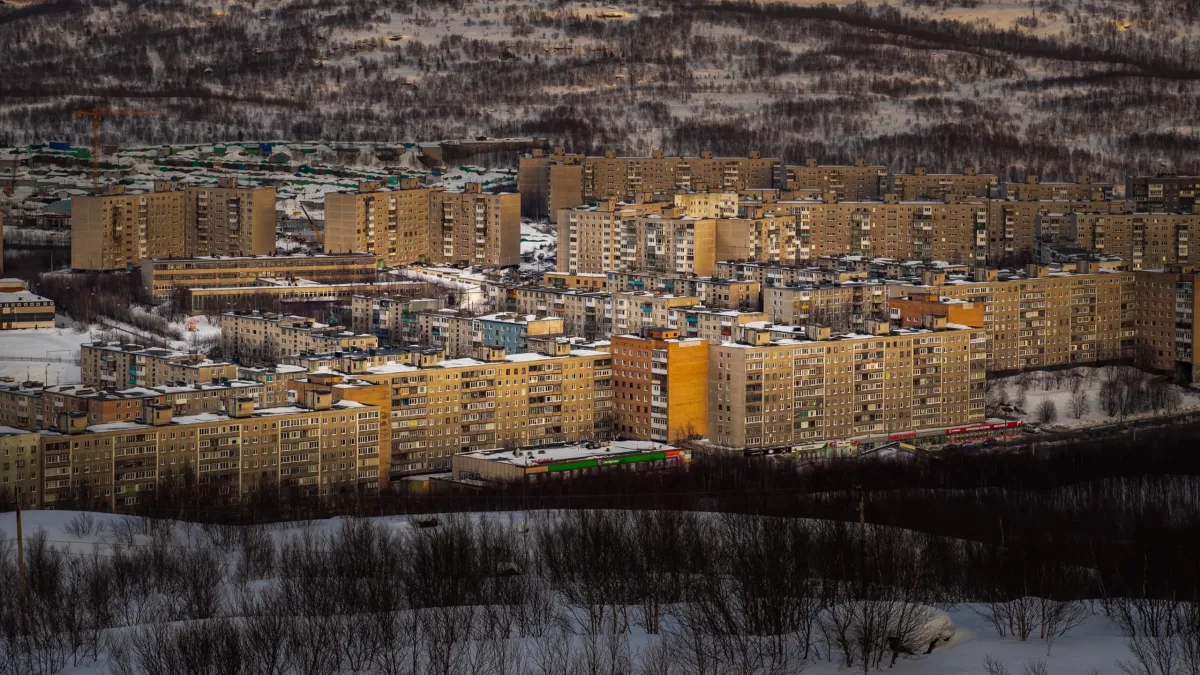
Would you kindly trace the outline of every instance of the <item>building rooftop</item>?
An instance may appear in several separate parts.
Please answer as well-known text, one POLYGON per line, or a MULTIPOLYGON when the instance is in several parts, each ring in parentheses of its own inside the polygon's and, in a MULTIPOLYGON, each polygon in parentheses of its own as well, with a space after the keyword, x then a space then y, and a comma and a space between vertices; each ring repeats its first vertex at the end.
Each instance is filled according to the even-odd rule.
POLYGON ((40 296, 28 291, 19 291, 15 292, 10 292, 0 293, 0 304, 19 303, 48 303, 52 301, 47 298, 40 296))
POLYGON ((510 450, 498 450, 467 453, 462 456, 525 467, 568 461, 636 454, 679 449, 672 445, 651 441, 618 440, 611 441, 608 445, 597 447, 586 444, 569 444, 510 450))

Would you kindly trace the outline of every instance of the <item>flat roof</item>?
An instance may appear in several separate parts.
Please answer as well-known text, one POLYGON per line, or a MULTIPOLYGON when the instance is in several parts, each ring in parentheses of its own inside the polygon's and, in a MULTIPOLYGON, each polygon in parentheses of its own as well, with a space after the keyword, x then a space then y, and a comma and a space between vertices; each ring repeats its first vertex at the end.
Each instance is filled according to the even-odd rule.
POLYGON ((542 464, 654 452, 680 449, 676 446, 652 441, 620 440, 610 442, 607 446, 591 447, 581 443, 507 450, 480 451, 471 453, 465 453, 461 456, 524 467, 535 466, 542 464))

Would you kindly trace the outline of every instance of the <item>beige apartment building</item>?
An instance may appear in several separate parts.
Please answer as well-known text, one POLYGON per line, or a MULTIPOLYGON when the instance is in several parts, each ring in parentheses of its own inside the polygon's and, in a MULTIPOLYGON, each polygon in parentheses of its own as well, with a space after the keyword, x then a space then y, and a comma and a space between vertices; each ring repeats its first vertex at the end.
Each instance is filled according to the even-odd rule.
POLYGON ((857 437, 882 437, 931 428, 955 426, 983 421, 985 415, 986 337, 979 329, 946 329, 933 322, 930 329, 890 330, 886 324, 874 324, 868 334, 832 335, 827 328, 809 327, 803 339, 772 340, 768 331, 746 331, 743 342, 715 344, 710 347, 709 438, 718 446, 749 449, 787 448, 857 437))
POLYGON ((608 335, 612 323, 613 295, 607 292, 596 292, 561 289, 542 286, 516 286, 512 287, 492 287, 493 305, 506 312, 541 315, 563 319, 563 334, 595 339, 608 335))
POLYGON ((1133 273, 1135 278, 1136 306, 1135 314, 1136 332, 1135 359, 1140 365, 1162 371, 1171 372, 1187 383, 1194 383, 1200 375, 1194 354, 1197 339, 1195 318, 1200 315, 1199 297, 1196 292, 1196 267, 1189 265, 1171 265, 1161 270, 1140 270, 1133 273))
POLYGON ((747 281, 716 277, 699 277, 631 271, 612 271, 607 274, 607 287, 613 291, 637 291, 660 292, 698 298, 700 304, 719 309, 750 309, 758 306, 761 296, 761 284, 755 281, 747 281))
POLYGON ((176 190, 170 181, 156 181, 153 192, 127 192, 124 185, 110 185, 106 194, 77 196, 72 199, 71 236, 71 265, 74 270, 95 271, 130 270, 147 258, 183 257, 187 253, 187 240, 185 224, 186 193, 176 190))
POLYGON ((211 360, 203 354, 113 342, 96 342, 80 345, 81 380, 86 386, 111 388, 148 387, 180 383, 187 385, 207 384, 216 381, 237 379, 237 367, 232 363, 211 360))
POLYGON ((1104 201, 1088 199, 1063 200, 994 200, 988 203, 987 226, 987 260, 992 263, 1012 260, 1025 254, 1033 254, 1034 240, 1038 230, 1038 219, 1041 214, 1058 214, 1068 216, 1073 213, 1080 212, 1119 214, 1133 212, 1133 203, 1126 201, 1104 201))
POLYGON ((40 508, 42 497, 40 434, 27 430, 4 426, 0 426, 0 508, 7 510, 16 504, 24 509, 40 508))
POLYGON ((1133 357, 1135 341, 1135 278, 1132 272, 1091 272, 1086 263, 1078 273, 1050 272, 1047 266, 1031 265, 1021 273, 1001 277, 996 270, 979 268, 972 279, 950 279, 933 274, 926 284, 894 287, 893 292, 902 296, 933 294, 984 305, 983 321, 988 341, 988 370, 1005 372, 1062 365, 1085 365, 1133 357))
POLYGON ((1042 182, 1038 175, 1028 175, 1024 183, 1013 183, 1007 182, 1003 184, 1004 195, 1008 200, 1023 201, 1104 201, 1112 198, 1112 184, 1093 183, 1088 176, 1079 176, 1075 182, 1042 182))
POLYGON ((818 324, 828 326, 836 330, 847 331, 862 329, 868 320, 886 320, 888 308, 888 288, 881 280, 820 284, 809 284, 789 286, 770 286, 763 289, 763 308, 770 321, 781 324, 798 325, 818 324))
POLYGON ((621 253, 621 264, 613 269, 624 270, 629 269, 688 275, 711 276, 715 271, 717 219, 698 219, 686 216, 650 215, 637 217, 625 223, 620 241, 621 253))
POLYGON ((140 421, 90 425, 82 414, 64 414, 58 425, 59 435, 43 436, 43 506, 51 507, 69 506, 122 510, 151 499, 161 488, 178 489, 184 480, 195 480, 195 490, 222 504, 234 504, 260 491, 279 488, 311 496, 327 496, 377 491, 387 481, 388 447, 379 446, 380 408, 348 400, 333 402, 330 391, 312 391, 296 405, 256 410, 251 399, 228 399, 225 412, 176 417, 170 406, 149 406, 140 421))
MULTIPOLYGON (((750 152, 747 157, 715 157, 708 150, 695 157, 668 157, 658 149, 649 157, 619 157, 615 151, 609 150, 601 157, 561 154, 553 155, 548 162, 535 161, 541 158, 523 159, 519 177, 532 186, 540 185, 542 179, 533 177, 534 172, 548 176, 545 180, 549 187, 549 218, 556 219, 561 210, 603 199, 612 198, 629 202, 638 201, 639 196, 662 195, 668 198, 680 189, 697 192, 716 190, 734 192, 744 189, 773 187, 778 159, 762 158, 758 152, 750 152)), ((540 200, 540 196, 530 196, 531 201, 540 200)))
MULTIPOLYGON (((276 251, 276 191, 274 187, 250 188, 238 185, 237 177, 220 177, 216 186, 185 187, 185 239, 184 256, 232 256, 271 255, 276 251)), ((167 257, 160 255, 150 255, 145 257, 167 257)))
POLYGON ((611 198, 598 201, 590 206, 579 206, 561 211, 558 216, 557 272, 569 274, 602 274, 610 270, 621 269, 628 264, 622 254, 622 239, 626 223, 635 217, 653 214, 661 214, 666 205, 660 202, 624 203, 611 198))
POLYGON ((475 358, 447 359, 439 349, 415 349, 407 354, 393 353, 386 363, 365 361, 369 357, 347 354, 320 360, 322 368, 351 375, 361 380, 389 386, 393 473, 401 474, 448 470, 454 454, 509 447, 527 447, 608 438, 613 428, 611 355, 603 352, 573 347, 568 341, 547 342, 547 352, 509 355, 502 349, 482 348, 475 358))
POLYGON ((1191 231, 1195 229, 1200 237, 1200 215, 1180 213, 1128 213, 1081 212, 1069 214, 1067 226, 1069 242, 1092 253, 1119 256, 1132 270, 1161 268, 1167 265, 1193 265, 1200 262, 1200 255, 1191 244, 1191 231))
POLYGON ((556 288, 592 291, 603 291, 608 289, 608 275, 604 273, 580 273, 558 272, 545 272, 542 276, 542 281, 544 285, 556 288))
POLYGON ((842 283, 869 278, 870 274, 865 270, 841 269, 824 269, 816 265, 792 265, 777 263, 764 263, 745 261, 722 261, 717 263, 717 277, 742 281, 753 281, 765 288, 773 286, 789 286, 830 283, 842 283))
POLYGON ((683 215, 698 218, 736 218, 738 214, 740 197, 736 191, 724 191, 694 192, 681 190, 674 195, 673 204, 683 215))
POLYGON ((696 306, 700 301, 694 296, 681 296, 668 293, 657 293, 642 291, 620 291, 611 293, 611 333, 616 334, 638 334, 643 328, 658 327, 674 327, 671 321, 671 310, 678 308, 688 308, 696 306))
POLYGON ((442 299, 406 295, 388 295, 360 294, 351 297, 351 309, 352 315, 351 330, 357 333, 373 334, 397 342, 411 342, 417 339, 415 312, 442 310, 445 304, 442 299))
POLYGON ((420 312, 415 314, 416 326, 416 343, 443 350, 448 358, 470 357, 477 353, 482 342, 478 324, 473 313, 448 309, 420 312))
MULTIPOLYGON (((521 196, 521 217, 537 220, 551 219, 549 198, 550 192, 550 177, 551 157, 543 148, 533 148, 531 152, 521 157, 518 164, 518 189, 521 196)), ((554 149, 554 154, 560 157, 566 155, 562 147, 554 149)))
POLYGON ((284 279, 304 279, 316 283, 330 284, 367 283, 376 279, 379 262, 376 256, 363 253, 338 255, 281 255, 277 256, 184 258, 147 260, 141 267, 142 287, 153 303, 160 304, 171 300, 177 289, 255 286, 259 278, 284 279))
POLYGON ((949 196, 961 199, 990 197, 999 184, 997 176, 990 174, 978 174, 974 167, 967 167, 959 174, 944 174, 928 173, 925 167, 916 167, 911 174, 892 174, 891 179, 891 188, 889 192, 895 193, 902 201, 925 200, 942 200, 949 196))
POLYGON ((797 217, 790 215, 777 215, 773 213, 766 213, 754 218, 730 218, 717 220, 715 260, 735 260, 794 264, 799 260, 806 260, 810 252, 807 237, 799 234, 797 217))
POLYGON ((746 326, 767 324, 770 320, 764 312, 717 309, 699 306, 691 307, 673 307, 668 310, 668 327, 678 329, 682 337, 704 339, 715 343, 737 339, 746 326))
POLYGON ((400 179, 398 189, 382 188, 378 182, 360 182, 355 192, 326 192, 324 199, 325 220, 324 233, 324 250, 328 253, 368 253, 378 257, 390 266, 431 261, 430 249, 431 188, 423 187, 417 178, 400 179))
POLYGON ((452 192, 437 188, 430 193, 429 242, 429 261, 435 263, 463 263, 480 267, 513 266, 520 264, 520 194, 513 192, 485 192, 480 183, 467 183, 461 192, 452 192))
POLYGON ((355 333, 339 326, 330 326, 313 321, 311 318, 253 311, 224 313, 221 318, 222 339, 228 354, 242 362, 255 363, 278 363, 286 355, 308 352, 319 353, 353 349, 373 349, 378 347, 378 339, 375 335, 355 333))
POLYGON ((807 159, 803 165, 788 165, 779 167, 780 175, 775 186, 785 191, 818 191, 822 194, 832 193, 842 200, 856 201, 879 200, 885 191, 888 173, 886 167, 877 165, 868 165, 864 159, 856 159, 854 166, 836 165, 821 165, 814 159, 807 159))

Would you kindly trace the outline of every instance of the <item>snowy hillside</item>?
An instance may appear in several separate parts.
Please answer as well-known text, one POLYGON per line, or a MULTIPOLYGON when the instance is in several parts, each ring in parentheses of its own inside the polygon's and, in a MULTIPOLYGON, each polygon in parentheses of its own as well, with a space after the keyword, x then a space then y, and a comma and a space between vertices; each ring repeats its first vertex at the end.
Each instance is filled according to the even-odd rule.
MULTIPOLYGON (((1122 633, 1095 602, 1072 605, 1079 615, 1048 629, 1034 617, 1029 638, 999 637, 990 620, 998 606, 917 597, 922 553, 891 573, 908 582, 867 604, 832 590, 815 554, 828 534, 856 532, 810 521, 786 521, 785 532, 810 537, 811 549, 788 550, 769 522, 750 517, 664 513, 497 513, 415 518, 336 519, 254 528, 232 528, 63 511, 25 512, 24 530, 39 599, 50 612, 66 601, 44 584, 61 573, 64 592, 75 584, 94 584, 84 603, 71 610, 80 621, 38 629, 68 633, 62 640, 45 640, 36 651, 53 673, 178 672, 237 672, 536 673, 797 673, 821 675, 861 671, 862 648, 838 642, 844 637, 866 639, 870 670, 888 666, 887 636, 905 635, 905 650, 890 673, 956 675, 982 673, 989 658, 1014 673, 1077 675, 1120 672, 1118 663, 1132 659, 1122 633), (708 551, 670 550, 710 536, 708 551), (619 545, 622 535, 637 545, 662 540, 653 552, 619 545), (723 568, 721 552, 742 557, 741 567, 723 568), (652 559, 656 567, 650 587, 640 565, 652 559), (798 617, 809 617, 808 629, 786 629, 798 617), (721 635, 714 621, 737 633, 759 626, 749 634, 721 635), (869 619, 889 626, 885 632, 862 623, 869 619), (804 587, 821 597, 791 596, 804 587), (1062 630, 1048 642, 1039 632, 1062 630), (768 558, 751 555, 757 545, 768 558)), ((14 514, 0 514, 0 624, 15 605, 14 514)), ((50 672, 24 659, 14 642, 0 642, 0 673, 50 672)), ((867 534, 872 549, 906 541, 874 529, 867 534)), ((1062 604, 1023 600, 1043 613, 1062 604)))

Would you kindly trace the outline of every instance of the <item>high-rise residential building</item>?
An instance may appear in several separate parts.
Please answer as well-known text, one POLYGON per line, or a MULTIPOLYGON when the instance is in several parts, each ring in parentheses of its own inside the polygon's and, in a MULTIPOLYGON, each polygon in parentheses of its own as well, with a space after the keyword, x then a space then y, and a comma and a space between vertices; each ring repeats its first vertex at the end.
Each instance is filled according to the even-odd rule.
POLYGON ((1134 202, 1137 212, 1195 213, 1196 196, 1200 189, 1200 176, 1127 176, 1125 180, 1125 199, 1134 202))
POLYGON ((948 328, 931 317, 928 328, 889 330, 886 323, 875 323, 867 333, 832 335, 827 327, 806 327, 803 338, 773 339, 769 330, 746 330, 740 340, 710 346, 709 439, 718 446, 746 449, 789 448, 838 439, 882 437, 925 429, 970 424, 984 419, 986 341, 983 330, 948 328))
POLYGON ((436 263, 463 263, 481 267, 514 266, 520 264, 520 195, 514 192, 486 192, 480 183, 467 183, 461 193, 438 189, 430 193, 429 242, 429 261, 436 263))
POLYGON ((315 283, 338 284, 370 282, 376 279, 379 260, 377 256, 363 253, 336 255, 297 255, 184 258, 148 260, 141 266, 142 288, 154 304, 170 301, 178 289, 191 288, 239 287, 254 286, 259 278, 286 279, 305 279, 315 283))
POLYGON ((1012 264, 1023 257, 1032 255, 1037 232, 1039 215, 1046 213, 1068 215, 1078 212, 1098 212, 1112 214, 1128 213, 1132 211, 1132 203, 1125 201, 1108 201, 1086 198, 1079 199, 1037 200, 993 200, 987 204, 986 229, 986 260, 992 264, 1012 264))
POLYGON ((659 327, 643 328, 640 335, 617 335, 611 339, 615 431, 628 438, 666 442, 683 440, 706 435, 708 430, 709 340, 681 337, 678 330, 659 327))
POLYGON ((183 257, 186 253, 185 206, 188 199, 183 191, 177 191, 169 180, 154 182, 154 192, 126 191, 124 185, 111 185, 106 194, 77 196, 72 199, 71 266, 75 270, 98 271, 130 270, 148 258, 183 257))
POLYGON ((26 509, 40 508, 41 504, 42 466, 40 450, 40 434, 27 430, 0 425, 0 505, 7 509, 11 503, 26 509))
POLYGON ((993 191, 999 188, 997 176, 990 174, 978 174, 974 167, 967 167, 959 174, 942 174, 928 173, 925 167, 916 167, 911 174, 892 174, 889 192, 895 193, 903 201, 922 200, 942 200, 949 195, 960 199, 971 198, 987 198, 993 196, 993 191))
POLYGON ((886 166, 868 165, 864 159, 856 159, 854 166, 836 165, 820 165, 816 159, 807 159, 803 165, 779 165, 775 187, 788 191, 818 191, 822 194, 833 193, 839 200, 854 201, 879 200, 886 191, 888 174, 886 166))
POLYGON ((648 327, 671 327, 671 310, 677 308, 688 308, 696 306, 700 300, 694 296, 681 296, 670 293, 638 291, 614 291, 608 296, 611 300, 611 333, 616 334, 635 334, 648 327))
POLYGON ((1200 237, 1200 214, 1180 213, 1108 213, 1100 212, 1073 212, 1068 218, 1068 242, 1095 255, 1114 255, 1123 259, 1131 270, 1155 269, 1174 264, 1190 265, 1200 262, 1200 250, 1191 246, 1191 233, 1194 229, 1200 237))
POLYGON ((327 253, 367 253, 377 256, 388 265, 400 265, 433 260, 430 250, 431 188, 424 187, 417 178, 402 178, 397 189, 382 188, 378 182, 360 182, 356 191, 326 193, 324 199, 325 212, 324 249, 327 253))
MULTIPOLYGON (((236 177, 220 177, 216 186, 190 186, 185 189, 185 235, 184 256, 231 256, 272 255, 276 247, 276 191, 274 187, 262 187, 252 188, 240 186, 236 177)), ((145 257, 165 257, 158 254, 145 257)))
MULTIPOLYGON (((531 152, 521 157, 518 164, 518 190, 521 196, 521 217, 537 220, 550 219, 549 186, 551 158, 543 148, 533 148, 531 152)), ((562 148, 556 148, 554 154, 560 157, 565 154, 562 148)))
POLYGON ((922 285, 894 286, 894 294, 911 297, 931 294, 984 305, 983 323, 988 341, 988 371, 1013 371, 1062 365, 1085 365, 1128 358, 1134 356, 1136 297, 1133 272, 1092 271, 1085 261, 1077 273, 1053 272, 1047 266, 1031 264, 1023 272, 1002 274, 994 269, 977 268, 971 278, 948 278, 943 274, 932 274, 922 285))
POLYGON ((610 270, 621 269, 626 266, 622 248, 622 237, 627 223, 637 216, 661 214, 667 205, 661 202, 635 203, 618 202, 614 199, 603 199, 590 206, 580 206, 563 210, 558 216, 557 271, 570 274, 602 274, 610 270))
POLYGON ((739 209, 739 194, 735 191, 722 191, 694 192, 681 190, 674 195, 673 202, 674 206, 681 211, 682 215, 698 218, 737 218, 739 209))
POLYGON ((756 261, 794 264, 798 261, 807 259, 809 252, 806 236, 800 236, 797 216, 767 212, 752 218, 726 218, 718 220, 716 226, 716 260, 756 261))
POLYGON ((553 155, 545 166, 531 158, 526 164, 529 184, 537 185, 541 179, 532 178, 533 172, 548 172, 549 198, 549 215, 552 220, 557 219, 561 210, 609 198, 632 202, 655 196, 670 199, 679 189, 704 193, 711 190, 732 191, 773 187, 779 160, 760 157, 758 152, 750 152, 747 157, 715 157, 708 150, 695 157, 671 157, 656 149, 650 157, 621 157, 611 149, 600 157, 560 154, 553 155))
POLYGON ((687 275, 710 276, 714 273, 716 258, 716 239, 717 219, 701 219, 675 214, 637 216, 624 223, 620 237, 621 265, 612 269, 625 270, 640 270, 687 275))
POLYGON ((1186 383, 1194 383, 1200 376, 1200 369, 1194 356, 1197 340, 1196 316, 1200 316, 1200 296, 1196 292, 1196 267, 1189 265, 1170 265, 1160 270, 1142 270, 1134 273, 1136 298, 1136 339, 1135 362, 1142 366, 1173 373, 1186 383))

